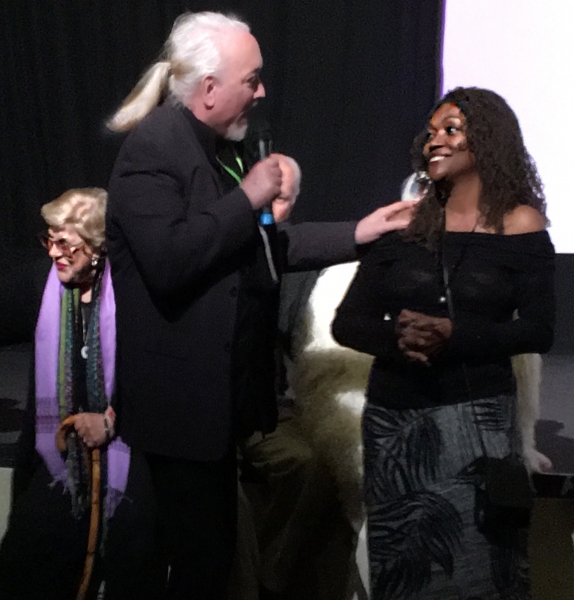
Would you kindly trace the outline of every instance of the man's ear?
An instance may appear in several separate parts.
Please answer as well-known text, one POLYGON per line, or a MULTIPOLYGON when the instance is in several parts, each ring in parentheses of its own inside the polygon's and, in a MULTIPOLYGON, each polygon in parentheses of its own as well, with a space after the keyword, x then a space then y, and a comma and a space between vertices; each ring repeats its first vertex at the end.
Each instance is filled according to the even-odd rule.
POLYGON ((201 97, 205 108, 209 109, 213 108, 216 99, 217 87, 217 83, 216 78, 212 75, 206 75, 202 80, 200 85, 201 97))

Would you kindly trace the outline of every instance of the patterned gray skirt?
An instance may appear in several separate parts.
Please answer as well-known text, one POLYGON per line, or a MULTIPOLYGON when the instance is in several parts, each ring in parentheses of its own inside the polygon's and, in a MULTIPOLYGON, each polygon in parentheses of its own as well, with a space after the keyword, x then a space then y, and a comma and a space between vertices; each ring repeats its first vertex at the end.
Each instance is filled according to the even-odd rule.
POLYGON ((421 409, 393 409, 367 404, 363 417, 365 492, 368 520, 368 539, 372 600, 524 600, 530 598, 526 549, 526 530, 523 516, 511 508, 499 514, 490 508, 485 492, 483 443, 489 456, 503 458, 516 448, 513 420, 515 396, 499 396, 460 404, 421 409))

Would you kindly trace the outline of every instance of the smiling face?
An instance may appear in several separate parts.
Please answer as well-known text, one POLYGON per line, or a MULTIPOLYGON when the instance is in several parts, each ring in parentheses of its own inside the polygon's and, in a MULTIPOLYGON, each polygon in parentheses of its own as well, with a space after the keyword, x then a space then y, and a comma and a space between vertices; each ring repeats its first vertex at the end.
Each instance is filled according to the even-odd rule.
POLYGON ((43 241, 56 267, 59 280, 64 284, 79 285, 90 278, 93 269, 91 265, 93 254, 90 248, 71 225, 65 225, 61 227, 49 227, 48 235, 43 241))
POLYGON ((428 126, 428 137, 424 147, 424 154, 428 161, 428 175, 432 181, 444 180, 452 182, 461 177, 476 172, 474 157, 468 148, 467 138, 465 130, 466 120, 460 109, 455 104, 447 103, 440 106, 432 116, 428 126))

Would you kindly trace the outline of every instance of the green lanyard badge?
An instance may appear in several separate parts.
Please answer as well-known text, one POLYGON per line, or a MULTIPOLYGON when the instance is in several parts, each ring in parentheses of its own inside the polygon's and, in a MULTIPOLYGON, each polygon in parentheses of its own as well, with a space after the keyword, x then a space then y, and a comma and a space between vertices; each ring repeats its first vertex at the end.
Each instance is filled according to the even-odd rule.
POLYGON ((235 149, 233 151, 235 160, 239 168, 239 174, 222 162, 218 156, 216 158, 218 162, 225 171, 239 184, 241 184, 243 179, 244 173, 244 168, 242 159, 240 158, 235 149))

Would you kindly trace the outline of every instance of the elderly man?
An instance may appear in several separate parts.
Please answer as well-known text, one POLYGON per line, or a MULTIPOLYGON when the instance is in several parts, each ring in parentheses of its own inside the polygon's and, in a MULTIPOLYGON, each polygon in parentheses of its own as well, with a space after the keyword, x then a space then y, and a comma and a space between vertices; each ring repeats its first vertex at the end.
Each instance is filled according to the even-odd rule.
POLYGON ((277 415, 274 393, 274 349, 280 274, 285 270, 311 269, 357 258, 357 244, 368 243, 387 230, 405 226, 409 211, 403 207, 383 207, 358 223, 306 224, 282 229, 259 226, 259 211, 280 195, 282 177, 278 157, 271 155, 248 170, 238 142, 245 135, 250 109, 266 93, 259 77, 262 62, 259 46, 244 22, 215 13, 186 14, 178 18, 167 41, 165 59, 152 66, 109 123, 114 130, 132 130, 120 150, 109 186, 107 241, 117 302, 117 393, 121 409, 117 424, 126 442, 145 453, 161 515, 160 544, 170 598, 224 599, 235 545, 237 498, 235 441, 256 431, 270 432, 275 428, 277 415))

